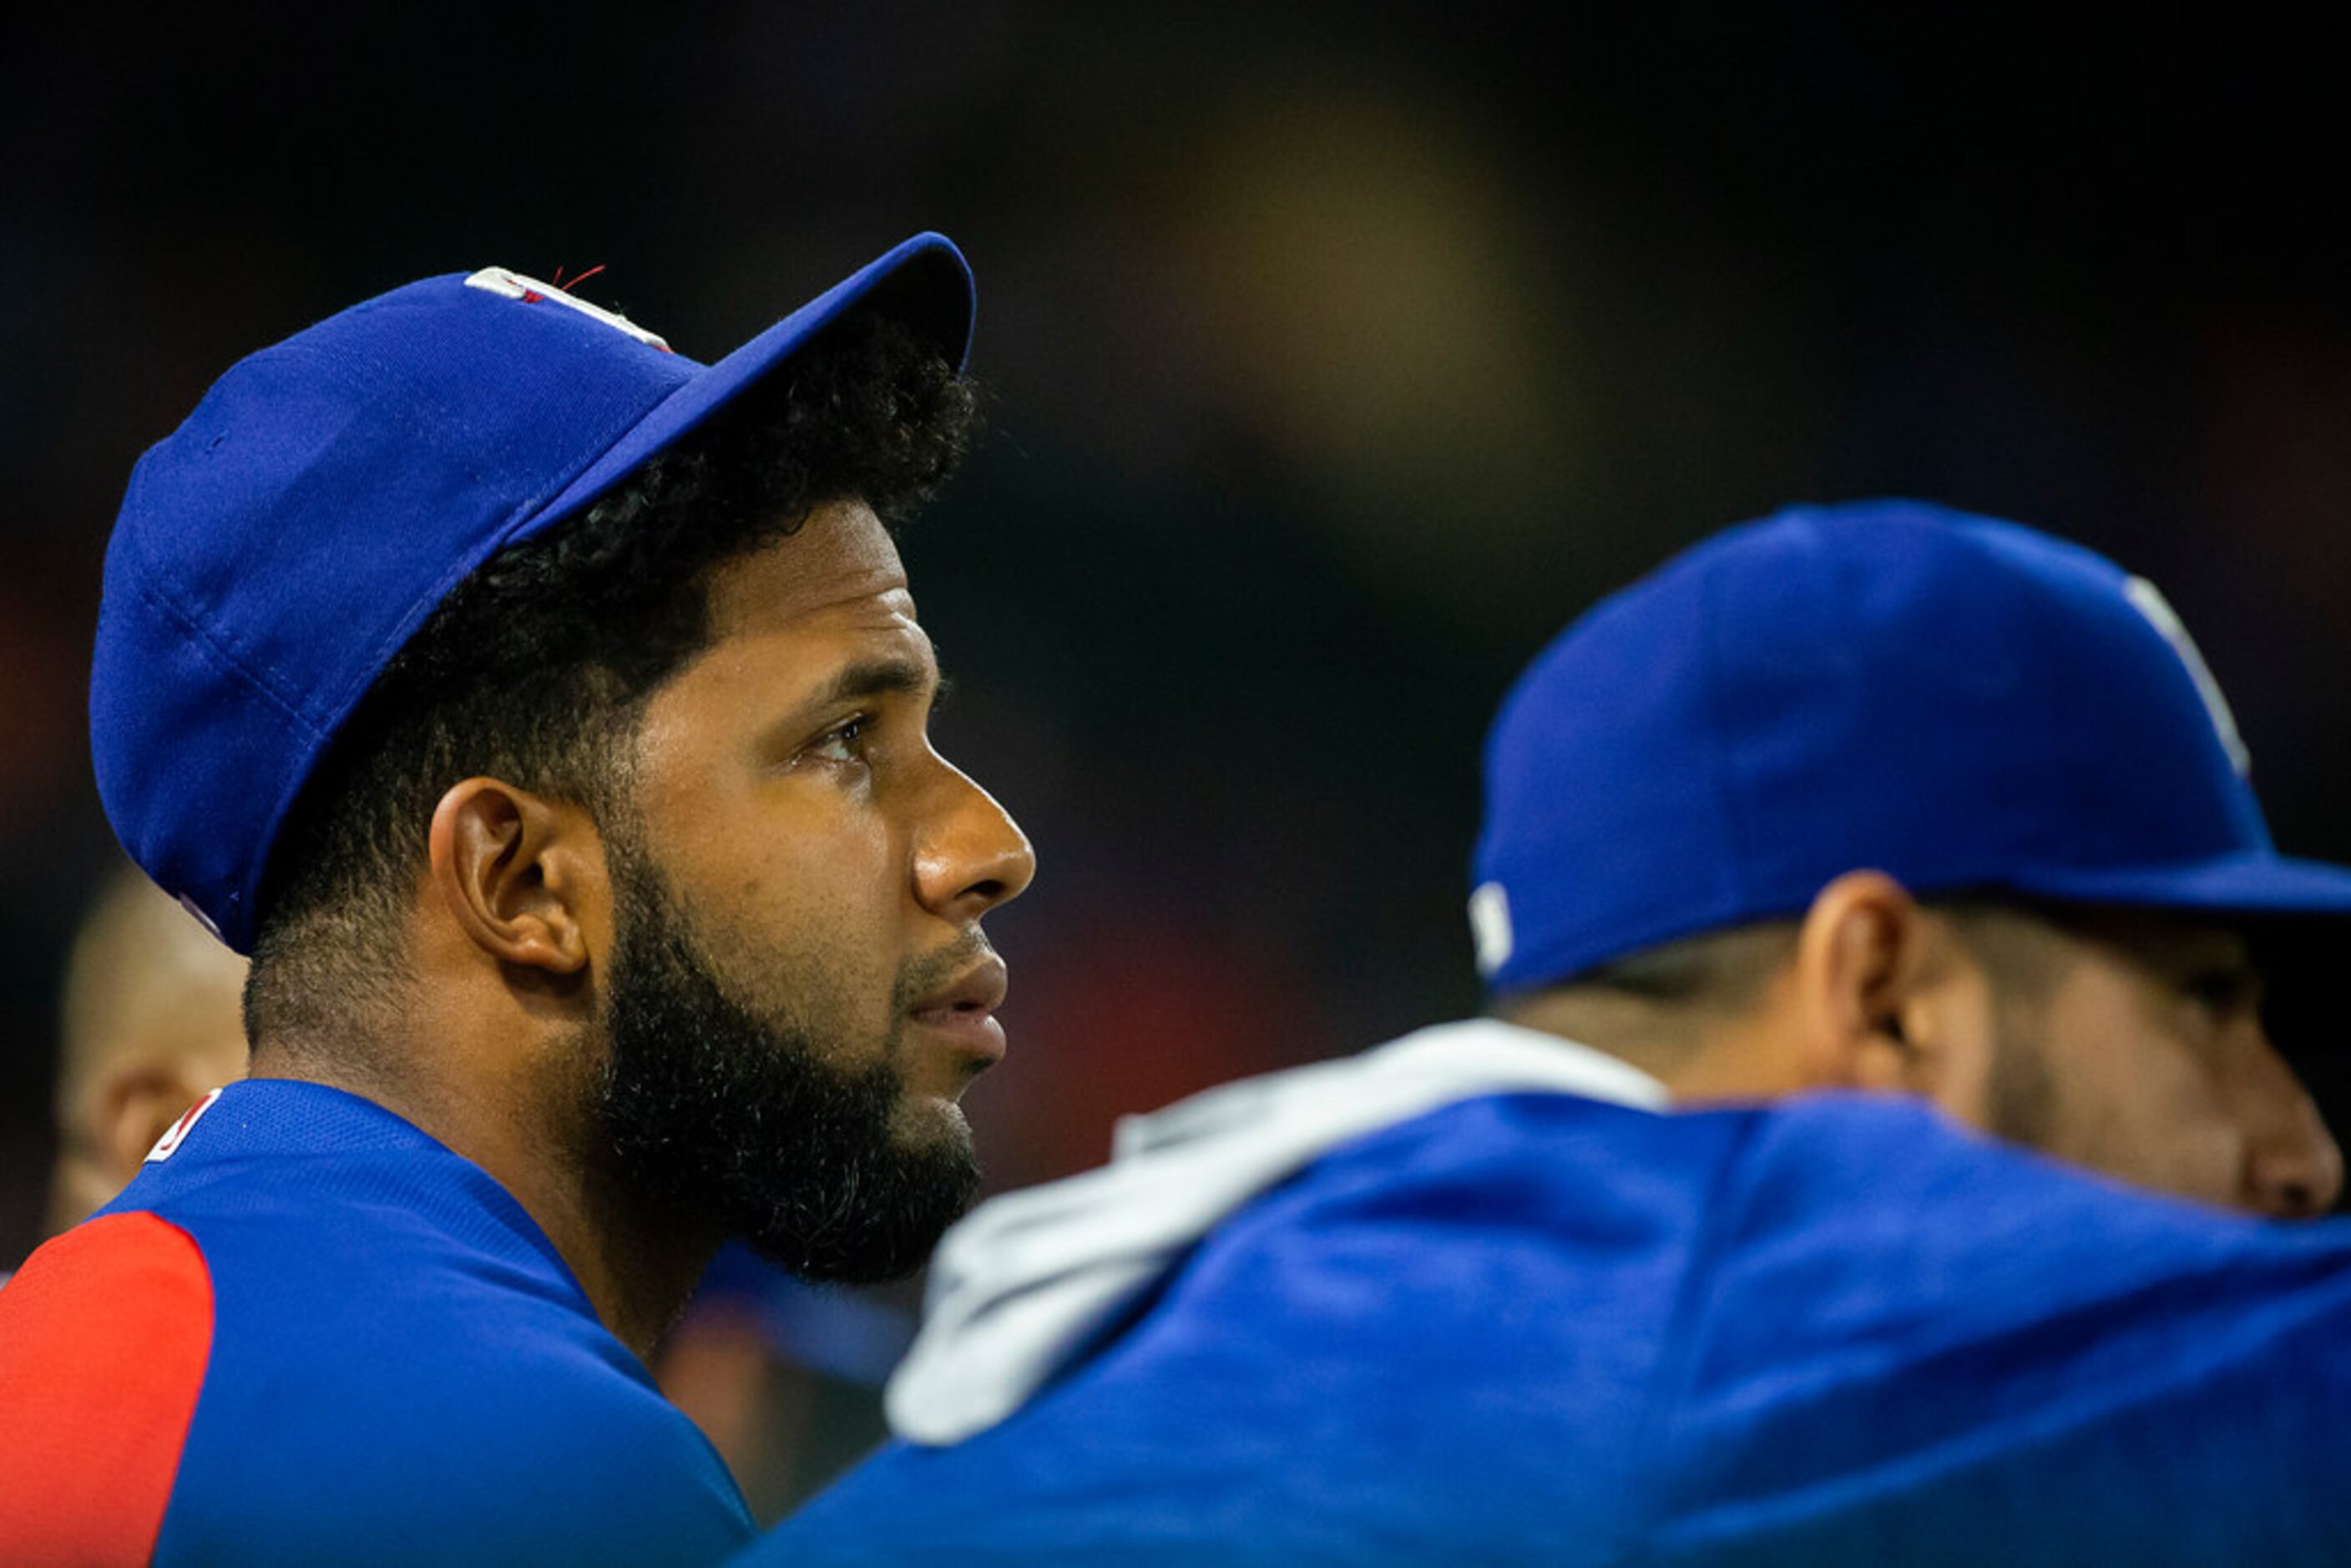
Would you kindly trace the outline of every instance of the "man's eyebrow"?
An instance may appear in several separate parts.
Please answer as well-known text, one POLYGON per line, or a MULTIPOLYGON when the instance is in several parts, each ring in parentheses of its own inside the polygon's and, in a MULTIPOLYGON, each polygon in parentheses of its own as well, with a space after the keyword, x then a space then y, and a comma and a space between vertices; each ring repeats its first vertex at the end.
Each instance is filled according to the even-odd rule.
POLYGON ((924 664, 910 657, 884 657, 856 661, 843 667, 808 698, 809 706, 826 706, 886 695, 919 695, 933 685, 934 673, 924 664))

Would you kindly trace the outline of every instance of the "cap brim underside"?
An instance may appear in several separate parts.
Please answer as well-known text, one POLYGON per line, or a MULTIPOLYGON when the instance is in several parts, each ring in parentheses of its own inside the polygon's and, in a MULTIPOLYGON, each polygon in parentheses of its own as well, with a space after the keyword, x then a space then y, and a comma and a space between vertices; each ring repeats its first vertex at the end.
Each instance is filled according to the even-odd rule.
POLYGON ((2181 865, 2033 874, 2011 879, 2010 884, 2024 894, 2069 902, 2277 916, 2351 918, 2351 869, 2274 855, 2246 854, 2181 865))
POLYGON ((950 240, 928 232, 905 241, 698 373, 664 400, 545 505, 507 533, 504 543, 525 538, 584 507, 799 350, 822 329, 859 308, 885 309, 938 348, 942 356, 960 371, 967 357, 976 306, 969 267, 950 240))

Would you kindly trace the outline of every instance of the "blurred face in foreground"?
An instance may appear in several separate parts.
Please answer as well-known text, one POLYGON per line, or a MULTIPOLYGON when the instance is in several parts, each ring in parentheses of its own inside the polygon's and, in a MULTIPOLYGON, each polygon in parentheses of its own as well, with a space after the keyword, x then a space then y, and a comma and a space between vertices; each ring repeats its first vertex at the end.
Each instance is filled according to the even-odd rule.
POLYGON ((1996 963, 1990 988, 1992 1039, 1979 1089, 1949 1103, 1959 1114, 1995 1134, 2144 1187, 2282 1218, 2325 1213, 2342 1187, 2342 1156, 2306 1092, 2269 1040, 2261 1017, 2262 985, 2243 936, 2225 925, 2186 915, 2105 909, 2067 911, 2059 924, 2022 915, 2014 940, 2039 946, 2026 978, 1996 963))
POLYGON ((2342 1157, 2305 1090, 2272 1045, 2262 1019, 2262 984, 2242 934, 2222 918, 2180 913, 2035 904, 1994 894, 1920 903, 1885 873, 1857 870, 1833 880, 1799 918, 1729 929, 1645 953, 1564 986, 1510 1000, 1504 1016, 1618 1054, 1657 1077, 1679 1104, 1754 1103, 1829 1087, 1923 1096, 1965 1124, 2146 1189, 2285 1218, 2325 1213, 2342 1189, 2342 1157))

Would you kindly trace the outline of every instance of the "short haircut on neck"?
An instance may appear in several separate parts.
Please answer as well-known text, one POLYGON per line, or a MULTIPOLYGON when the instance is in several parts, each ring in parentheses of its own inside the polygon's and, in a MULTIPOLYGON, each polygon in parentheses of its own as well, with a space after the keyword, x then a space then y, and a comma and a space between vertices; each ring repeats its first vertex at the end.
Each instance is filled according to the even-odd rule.
POLYGON ((244 1009, 252 1044, 339 1055, 361 1050, 405 1009, 404 925, 425 866, 428 826, 442 794, 466 777, 490 776, 609 818, 626 789, 625 758, 647 699, 709 644, 708 585, 719 568, 796 533, 817 506, 858 498, 893 527, 936 492, 977 434, 978 401, 973 384, 893 320, 864 312, 849 317, 577 517, 498 553, 451 591, 372 685, 297 800, 266 868, 244 1009))
POLYGON ((1696 1047, 1710 1028, 1758 1003, 1771 978, 1793 960, 1801 922, 1792 918, 1761 922, 1687 936, 1626 954, 1543 988, 1493 999, 1492 1011, 1506 1019, 1528 1018, 1540 1010, 1545 1025, 1604 1051, 1630 1056, 1677 1055, 1696 1047))
MULTIPOLYGON (((1802 924, 1800 914, 1707 932, 1637 950, 1536 989, 1492 999, 1490 1011, 1506 1019, 1541 1010, 1548 1021, 1601 1050, 1617 1050, 1623 1037, 1635 1037, 1650 1051, 1673 1053, 1696 1046, 1706 1030, 1760 1004, 1771 982, 1794 961, 1802 924)), ((2070 929, 2064 909, 1996 890, 1972 890, 1923 899, 1920 906, 1945 920, 1990 977, 2005 1008, 2036 1008, 2044 1000, 2060 967, 2060 945, 2051 938, 2070 929)))

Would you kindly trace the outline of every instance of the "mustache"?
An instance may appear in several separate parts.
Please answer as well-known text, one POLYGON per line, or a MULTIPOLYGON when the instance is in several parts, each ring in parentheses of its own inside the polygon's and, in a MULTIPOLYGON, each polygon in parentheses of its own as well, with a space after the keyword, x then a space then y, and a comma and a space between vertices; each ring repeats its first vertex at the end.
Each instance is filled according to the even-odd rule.
POLYGON ((902 963, 893 987, 892 1004, 893 1016, 903 1018, 919 999, 934 994, 978 961, 997 956, 990 941, 977 926, 959 938, 936 950, 912 957, 902 963))

